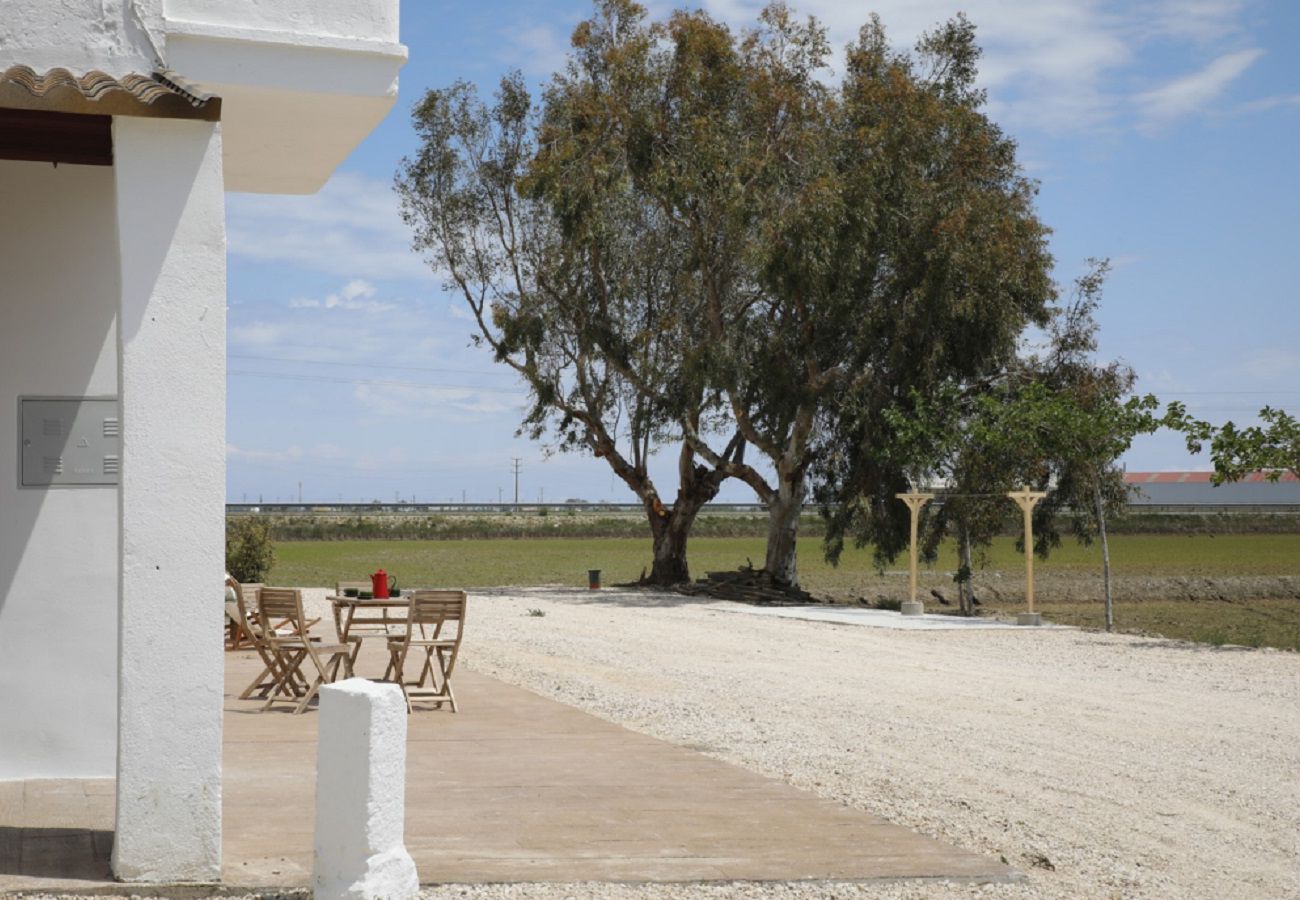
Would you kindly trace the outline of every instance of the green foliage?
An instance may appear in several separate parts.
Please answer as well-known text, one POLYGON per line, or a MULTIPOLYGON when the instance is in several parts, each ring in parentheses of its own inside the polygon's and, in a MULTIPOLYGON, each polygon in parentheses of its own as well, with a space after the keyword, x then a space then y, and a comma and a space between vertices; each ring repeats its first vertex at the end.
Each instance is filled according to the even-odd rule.
POLYGON ((1231 421, 1218 428, 1188 415, 1183 404, 1171 404, 1166 423, 1183 432, 1190 452, 1199 453, 1208 442, 1215 471, 1213 481, 1216 485, 1239 480, 1256 471, 1263 471, 1270 480, 1277 481, 1286 471, 1300 476, 1300 421, 1282 410, 1265 406, 1259 413, 1262 424, 1241 428, 1231 421))
POLYGON ((503 78, 493 104, 484 104, 466 81, 428 92, 413 112, 420 152, 403 162, 397 180, 404 218, 414 231, 414 246, 450 277, 447 287, 463 297, 478 326, 476 340, 490 348, 496 360, 516 372, 529 389, 532 403, 519 429, 536 440, 550 435, 559 451, 584 451, 603 459, 644 505, 655 538, 681 541, 662 572, 657 552, 652 580, 673 581, 685 573, 685 536, 699 507, 715 496, 725 475, 716 463, 698 465, 695 451, 681 439, 678 419, 703 428, 712 402, 690 369, 690 344, 683 339, 675 297, 685 284, 688 253, 664 210, 645 198, 632 177, 632 153, 645 137, 641 120, 654 86, 656 41, 641 6, 621 0, 600 0, 592 18, 576 29, 568 67, 554 78, 536 108, 518 72, 503 78), (658 446, 681 441, 677 497, 668 507, 649 473, 649 458, 658 446))
POLYGON ((770 508, 773 524, 764 564, 773 577, 794 582, 798 517, 810 479, 832 523, 831 554, 851 530, 896 544, 900 521, 891 495, 905 480, 892 459, 885 410, 947 382, 975 378, 1006 364, 1025 325, 1044 322, 1053 293, 1045 228, 1033 212, 1034 185, 1020 174, 1013 143, 986 115, 976 80, 979 53, 972 24, 960 16, 921 38, 912 54, 891 49, 878 19, 865 23, 838 79, 829 70, 831 48, 818 21, 799 18, 782 1, 767 4, 754 28, 739 35, 703 12, 676 11, 657 23, 631 0, 596 0, 592 17, 575 28, 569 62, 547 85, 537 110, 517 74, 503 80, 493 105, 481 104, 465 82, 426 95, 414 112, 421 150, 403 164, 397 184, 417 248, 446 272, 478 322, 480 339, 528 384, 534 402, 521 427, 534 438, 551 433, 561 449, 584 449, 604 459, 645 504, 658 539, 668 517, 692 514, 726 476, 743 479, 770 508), (647 472, 652 447, 680 440, 678 498, 667 510, 647 472), (767 457, 772 477, 744 461, 747 446, 767 457))
POLYGON ((275 550, 270 534, 269 523, 254 517, 227 517, 225 545, 226 569, 240 583, 263 583, 275 562, 275 550))

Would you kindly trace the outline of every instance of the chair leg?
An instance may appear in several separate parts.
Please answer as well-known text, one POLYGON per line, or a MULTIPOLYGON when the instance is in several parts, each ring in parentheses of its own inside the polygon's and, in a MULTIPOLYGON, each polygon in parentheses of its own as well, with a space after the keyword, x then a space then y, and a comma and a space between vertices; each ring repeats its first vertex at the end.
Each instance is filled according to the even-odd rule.
POLYGON ((436 680, 434 674, 432 662, 434 654, 434 648, 430 647, 425 648, 426 658, 422 667, 419 679, 416 683, 418 687, 423 687, 427 676, 431 687, 436 687, 436 680))
POLYGON ((444 648, 437 648, 438 665, 442 676, 442 692, 448 698, 453 714, 459 711, 450 683, 450 679, 455 663, 454 655, 449 658, 444 652, 444 648))
POLYGON ((298 704, 294 711, 294 715, 303 713, 310 702, 316 695, 320 687, 324 681, 323 677, 318 677, 311 685, 306 694, 298 704))
POLYGON ((307 650, 300 650, 290 655, 287 651, 276 658, 273 672, 274 682, 267 691, 266 701, 262 708, 263 711, 270 708, 281 695, 297 698, 301 696, 304 689, 310 690, 305 676, 300 671, 301 664, 307 656, 307 650))

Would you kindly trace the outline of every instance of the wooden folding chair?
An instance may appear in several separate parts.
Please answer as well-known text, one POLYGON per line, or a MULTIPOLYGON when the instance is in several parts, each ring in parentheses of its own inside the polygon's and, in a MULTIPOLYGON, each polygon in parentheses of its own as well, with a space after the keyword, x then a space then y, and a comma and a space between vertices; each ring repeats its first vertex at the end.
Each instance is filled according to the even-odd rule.
POLYGON ((293 630, 287 633, 273 629, 262 629, 262 636, 275 657, 276 664, 272 673, 277 680, 263 707, 268 710, 280 696, 294 693, 294 677, 302 677, 307 687, 294 710, 295 714, 302 713, 323 684, 337 680, 340 665, 349 678, 352 673, 348 646, 339 643, 327 644, 313 640, 308 636, 301 591, 287 588, 263 587, 259 594, 259 610, 262 623, 284 619, 293 630), (308 681, 309 674, 301 671, 309 659, 316 674, 314 680, 308 681))
POLYGON ((462 640, 467 599, 465 591, 429 590, 410 593, 405 635, 389 639, 390 665, 394 680, 402 690, 410 713, 412 699, 431 699, 436 707, 448 702, 453 712, 459 711, 450 682, 462 640), (405 668, 412 648, 423 649, 424 657, 418 679, 406 681, 405 668), (428 679, 430 690, 419 690, 428 679))
MULTIPOLYGON (((260 592, 261 585, 246 585, 231 578, 225 583, 235 591, 237 612, 230 620, 232 628, 237 629, 239 634, 261 657, 264 667, 240 694, 238 699, 248 699, 256 692, 261 699, 278 688, 284 677, 277 654, 264 637, 264 630, 260 625, 255 611, 250 611, 246 597, 250 588, 260 592)), ((306 687, 299 676, 288 679, 286 687, 295 696, 300 696, 306 687)))

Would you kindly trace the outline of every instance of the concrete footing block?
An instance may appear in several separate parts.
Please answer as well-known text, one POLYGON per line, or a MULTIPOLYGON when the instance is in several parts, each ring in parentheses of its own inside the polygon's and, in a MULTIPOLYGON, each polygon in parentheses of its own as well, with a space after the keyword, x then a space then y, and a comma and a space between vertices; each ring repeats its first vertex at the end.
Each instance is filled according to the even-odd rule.
POLYGON ((902 615, 909 616, 919 616, 924 614, 924 606, 922 602, 909 600, 901 603, 900 611, 902 615))
POLYGON ((321 688, 320 695, 313 886, 315 900, 372 900, 376 898, 410 898, 418 895, 419 883, 415 865, 404 845, 404 812, 407 710, 399 687, 355 678, 321 688))
POLYGON ((1022 626, 1041 626, 1043 623, 1041 614, 1035 613, 1021 613, 1017 615, 1017 620, 1016 624, 1022 626))

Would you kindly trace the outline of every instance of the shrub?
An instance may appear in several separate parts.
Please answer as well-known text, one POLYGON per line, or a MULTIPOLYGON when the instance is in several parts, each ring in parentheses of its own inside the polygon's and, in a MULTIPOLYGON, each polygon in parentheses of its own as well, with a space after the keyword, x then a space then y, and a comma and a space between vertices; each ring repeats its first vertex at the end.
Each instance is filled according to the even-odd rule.
POLYGON ((253 517, 229 517, 226 526, 226 569, 237 581, 245 583, 263 582, 274 561, 274 549, 270 534, 270 527, 268 523, 253 517))

